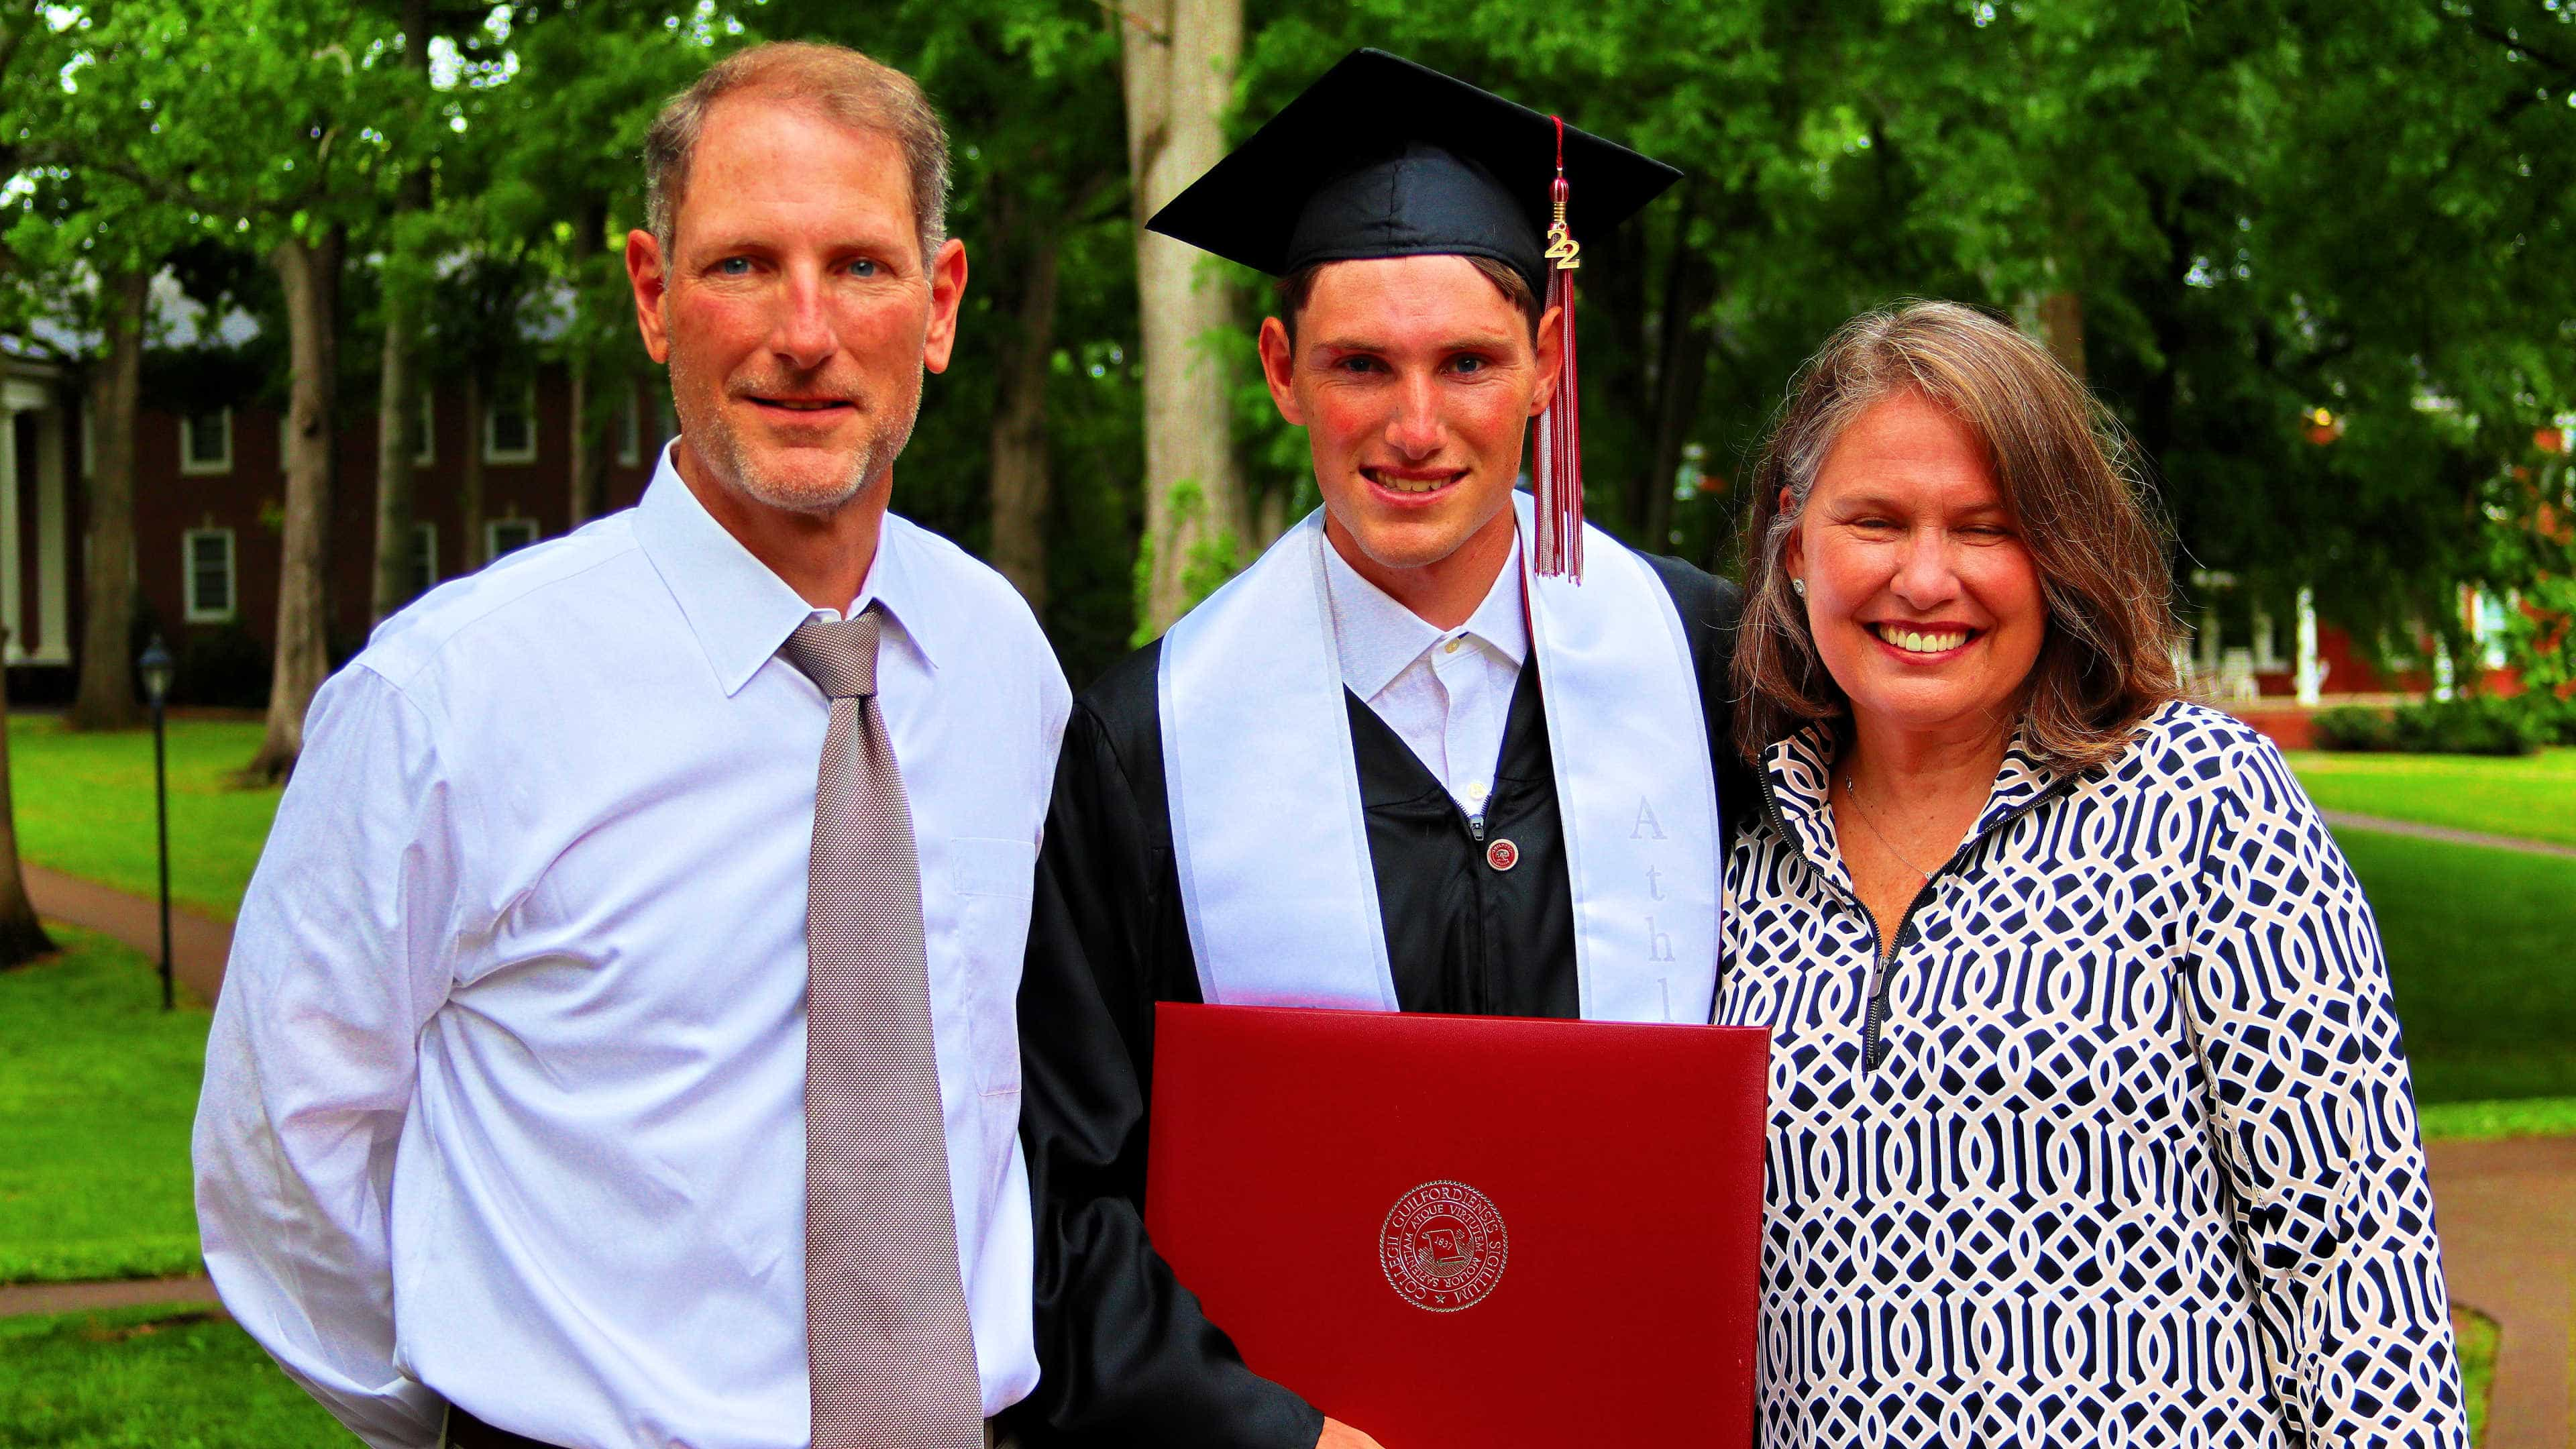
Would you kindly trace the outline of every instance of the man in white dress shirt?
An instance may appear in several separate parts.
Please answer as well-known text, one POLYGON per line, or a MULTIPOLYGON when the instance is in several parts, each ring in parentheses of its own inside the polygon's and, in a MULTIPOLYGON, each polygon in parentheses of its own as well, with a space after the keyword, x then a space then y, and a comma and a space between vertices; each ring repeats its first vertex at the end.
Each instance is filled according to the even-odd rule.
MULTIPOLYGON (((245 902, 211 1041, 195 1146, 205 1256, 228 1308, 291 1374, 369 1444, 795 1449, 808 1444, 956 1444, 1033 1388, 1030 1222, 1013 1011, 1043 807, 1069 696, 1035 620, 1000 576, 886 509, 926 371, 945 369, 967 271, 961 244, 943 237, 946 143, 917 86, 851 51, 773 45, 735 56, 666 108, 647 145, 650 222, 626 253, 645 342, 669 366, 680 429, 639 506, 443 587, 396 618, 315 699, 302 759, 245 902), (819 923, 826 864, 817 761, 850 719, 890 743, 918 865, 910 1001, 928 1000, 912 1111, 946 1158, 925 1168, 940 1222, 898 1222, 939 1247, 926 1273, 951 1306, 953 1361, 897 1364, 898 1378, 953 1382, 942 1426, 840 1419, 807 1316, 837 1285, 807 1278, 810 1157, 850 1131, 807 1132, 809 956, 809 866, 819 923), (879 629, 873 699, 826 692, 784 649, 814 621, 879 629)), ((812 950, 818 1018, 826 938, 812 950)))

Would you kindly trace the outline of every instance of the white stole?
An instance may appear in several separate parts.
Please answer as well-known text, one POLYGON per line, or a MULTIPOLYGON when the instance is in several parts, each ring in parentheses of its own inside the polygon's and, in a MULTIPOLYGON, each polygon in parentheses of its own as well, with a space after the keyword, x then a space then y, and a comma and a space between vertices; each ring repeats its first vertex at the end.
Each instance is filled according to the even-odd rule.
MULTIPOLYGON (((1166 633, 1159 661, 1159 708, 1177 871, 1203 998, 1213 1003, 1397 1010, 1323 570, 1323 511, 1316 510, 1166 633)), ((1592 1020, 1706 1022, 1711 1014, 1719 936, 1718 814, 1706 721, 1682 621, 1669 592, 1646 562, 1596 528, 1586 538, 1584 583, 1529 573, 1532 500, 1515 492, 1532 647, 1543 693, 1573 905, 1582 1016, 1592 1020)))

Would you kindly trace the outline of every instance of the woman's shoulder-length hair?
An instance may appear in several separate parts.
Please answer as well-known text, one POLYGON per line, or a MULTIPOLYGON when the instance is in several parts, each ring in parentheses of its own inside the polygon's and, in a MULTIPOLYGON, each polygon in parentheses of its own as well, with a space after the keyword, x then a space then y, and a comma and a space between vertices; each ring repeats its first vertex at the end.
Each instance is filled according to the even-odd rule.
POLYGON ((1982 441, 2004 500, 2037 570, 2048 612, 2046 637, 2023 694, 2020 720, 2024 745, 2044 766, 2071 770, 2109 761, 2153 710, 2181 694, 2165 532, 2125 431, 2092 394, 2037 342, 1992 316, 1963 305, 1931 300, 1863 314, 1843 326, 1801 370, 1758 458, 1745 537, 1746 597, 1734 658, 1737 748, 1750 761, 1808 722, 1847 723, 1850 703, 1819 659, 1802 601, 1792 593, 1781 560, 1832 444, 1878 402, 1910 391, 1950 411, 1982 441))

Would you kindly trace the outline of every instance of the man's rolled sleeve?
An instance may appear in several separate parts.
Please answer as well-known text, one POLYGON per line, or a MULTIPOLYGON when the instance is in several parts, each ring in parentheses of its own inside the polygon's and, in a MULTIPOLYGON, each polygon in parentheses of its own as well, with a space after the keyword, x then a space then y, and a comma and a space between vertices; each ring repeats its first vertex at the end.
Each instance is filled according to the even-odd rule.
POLYGON ((304 750, 243 903, 211 1036, 193 1144, 198 1212, 207 1266, 229 1311, 288 1371, 364 1441, 391 1449, 435 1444, 443 1409, 437 1397, 397 1369, 388 1216, 397 1144, 414 1091, 419 1033, 448 992, 458 850, 452 802, 427 717, 398 687, 360 662, 325 683, 308 714, 304 750))

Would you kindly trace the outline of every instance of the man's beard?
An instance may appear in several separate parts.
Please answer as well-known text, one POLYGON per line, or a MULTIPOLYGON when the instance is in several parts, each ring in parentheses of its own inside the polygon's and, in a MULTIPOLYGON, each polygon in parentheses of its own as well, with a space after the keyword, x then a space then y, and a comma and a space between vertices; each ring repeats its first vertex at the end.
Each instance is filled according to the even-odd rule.
MULTIPOLYGON (((701 461, 719 481, 762 504, 785 511, 822 514, 834 512, 888 470, 909 442, 918 418, 923 389, 918 377, 894 415, 862 410, 860 416, 867 429, 845 472, 814 481, 777 476, 763 469, 756 453, 744 446, 720 402, 702 417, 689 416, 698 409, 680 400, 695 397, 687 368, 673 357, 673 398, 683 433, 701 461)), ((794 393, 794 386, 749 389, 752 393, 794 393)))

